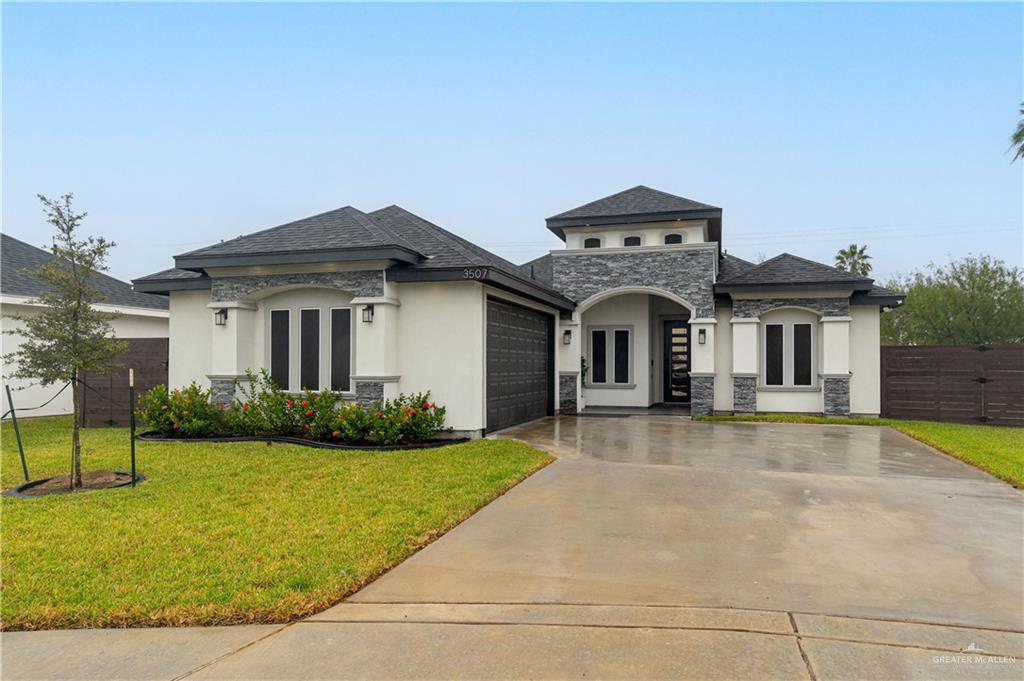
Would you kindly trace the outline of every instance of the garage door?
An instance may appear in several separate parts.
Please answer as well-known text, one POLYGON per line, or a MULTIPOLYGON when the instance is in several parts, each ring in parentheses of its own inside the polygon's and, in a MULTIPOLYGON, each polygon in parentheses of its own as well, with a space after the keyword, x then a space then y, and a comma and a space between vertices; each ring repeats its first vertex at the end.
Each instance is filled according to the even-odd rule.
POLYGON ((553 371, 551 318, 532 310, 489 298, 487 328, 487 430, 491 431, 547 415, 553 411, 553 371))

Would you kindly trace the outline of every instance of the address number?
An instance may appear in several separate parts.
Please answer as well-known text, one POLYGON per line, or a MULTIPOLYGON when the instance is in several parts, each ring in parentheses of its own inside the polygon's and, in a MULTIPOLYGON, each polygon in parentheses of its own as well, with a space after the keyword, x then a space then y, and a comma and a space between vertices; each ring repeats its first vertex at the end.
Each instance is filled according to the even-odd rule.
POLYGON ((482 279, 486 277, 488 272, 488 268, 464 268, 464 279, 482 279))

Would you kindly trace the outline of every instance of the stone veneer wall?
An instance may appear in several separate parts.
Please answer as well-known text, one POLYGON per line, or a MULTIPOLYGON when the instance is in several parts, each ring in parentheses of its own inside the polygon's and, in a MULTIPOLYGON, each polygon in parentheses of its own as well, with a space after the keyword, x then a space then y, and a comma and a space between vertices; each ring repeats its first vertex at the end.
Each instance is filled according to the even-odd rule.
POLYGON ((210 401, 214 404, 221 404, 225 405, 230 404, 234 401, 235 395, 235 379, 224 377, 214 377, 210 379, 211 383, 211 390, 210 401))
POLYGON ((776 308, 790 306, 796 306, 811 309, 824 316, 831 317, 849 315, 849 297, 840 298, 786 298, 736 299, 732 300, 733 316, 739 318, 745 318, 758 317, 776 308))
POLYGON ((211 279, 211 300, 216 301, 234 301, 243 299, 265 289, 287 286, 310 286, 332 288, 351 292, 355 296, 383 296, 384 277, 382 269, 338 272, 281 274, 220 277, 211 279))
POLYGON ((714 410, 714 376, 691 376, 691 415, 700 416, 704 416, 711 415, 714 410))
POLYGON ((577 394, 578 374, 559 374, 559 412, 562 414, 575 414, 578 410, 578 398, 577 394))
POLYGON ((366 408, 371 407, 375 401, 383 400, 384 392, 384 382, 357 382, 355 388, 355 402, 366 408))
POLYGON ((823 380, 824 414, 828 416, 848 416, 850 412, 850 393, 849 388, 850 380, 849 376, 825 376, 823 380))
POLYGON ((663 290, 681 297, 695 307, 695 317, 714 317, 713 279, 717 252, 715 248, 602 253, 599 249, 589 252, 565 254, 556 252, 552 259, 554 288, 578 303, 594 295, 610 289, 626 287, 645 287, 663 290))
POLYGON ((754 413, 756 410, 756 401, 757 377, 749 376, 733 376, 733 411, 738 414, 747 413, 754 413))

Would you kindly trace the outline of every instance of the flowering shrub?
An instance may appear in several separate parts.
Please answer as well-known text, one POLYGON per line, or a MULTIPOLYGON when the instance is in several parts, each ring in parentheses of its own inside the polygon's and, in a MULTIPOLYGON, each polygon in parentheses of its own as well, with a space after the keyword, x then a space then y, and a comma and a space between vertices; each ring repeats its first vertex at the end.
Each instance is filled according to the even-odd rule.
POLYGON ((201 388, 194 382, 187 387, 168 392, 165 386, 159 385, 148 391, 141 397, 137 411, 138 417, 152 428, 164 434, 185 437, 207 437, 219 434, 223 428, 223 419, 219 408, 209 402, 210 391, 201 388))
POLYGON ((353 445, 370 444, 383 446, 424 442, 443 429, 446 410, 432 401, 429 392, 375 402, 368 411, 358 404, 343 401, 340 393, 329 391, 306 391, 299 396, 282 391, 263 370, 259 373, 247 372, 247 381, 238 386, 238 396, 232 404, 224 407, 209 403, 210 391, 202 389, 194 383, 185 389, 168 392, 162 385, 149 391, 140 399, 138 416, 155 431, 169 437, 264 436, 294 436, 313 440, 353 445))

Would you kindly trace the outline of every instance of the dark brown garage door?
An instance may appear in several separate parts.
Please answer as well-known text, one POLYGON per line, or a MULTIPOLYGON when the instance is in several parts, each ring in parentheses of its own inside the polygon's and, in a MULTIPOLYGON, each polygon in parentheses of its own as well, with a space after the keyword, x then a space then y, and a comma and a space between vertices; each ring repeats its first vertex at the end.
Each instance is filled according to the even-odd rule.
POLYGON ((487 430, 491 431, 547 415, 553 412, 553 368, 552 323, 550 317, 526 308, 490 299, 488 303, 487 338, 487 430))

